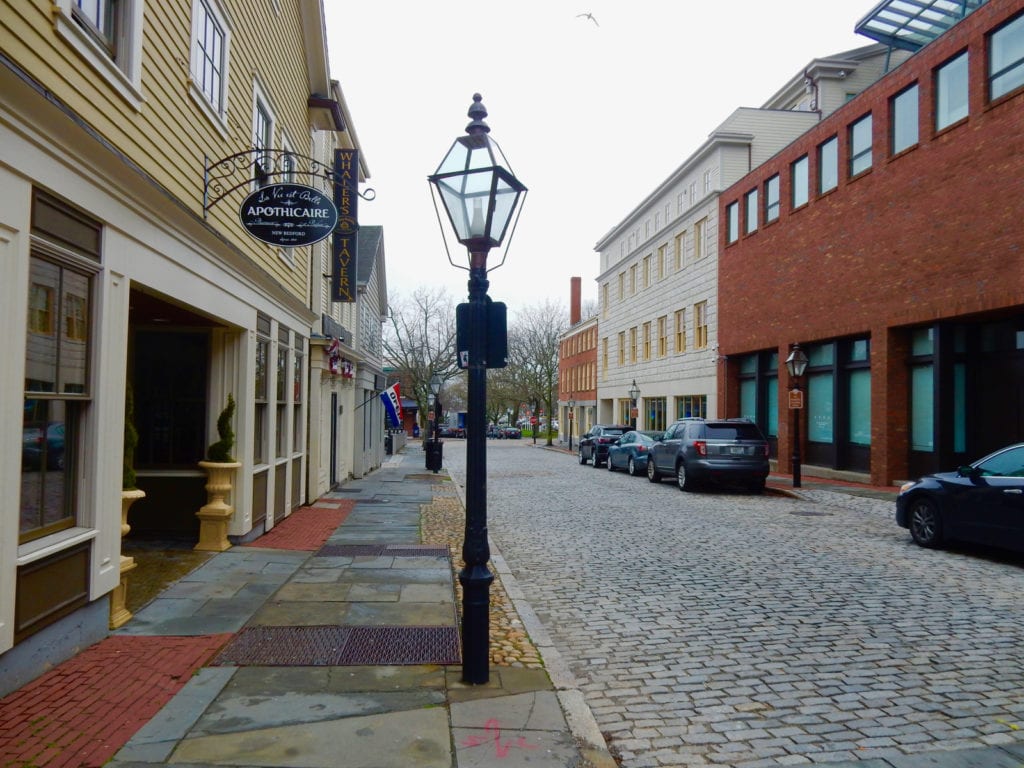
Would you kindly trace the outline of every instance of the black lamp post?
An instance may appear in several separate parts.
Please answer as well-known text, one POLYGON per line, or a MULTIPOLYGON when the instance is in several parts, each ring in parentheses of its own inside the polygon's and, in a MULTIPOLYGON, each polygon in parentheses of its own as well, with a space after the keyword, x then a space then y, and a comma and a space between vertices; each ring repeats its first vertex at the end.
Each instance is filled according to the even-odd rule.
POLYGON ((575 400, 571 394, 567 404, 568 409, 569 431, 569 451, 572 452, 573 448, 573 443, 572 445, 573 438, 574 418, 575 400))
POLYGON ((429 384, 432 408, 434 413, 433 428, 433 437, 435 441, 438 439, 439 425, 441 418, 441 404, 439 397, 442 384, 442 380, 439 373, 433 372, 430 379, 429 384))
POLYGON ((638 401, 640 394, 640 390, 634 378, 628 393, 631 400, 631 410, 630 414, 633 428, 635 429, 637 425, 636 417, 633 415, 637 408, 638 401))
POLYGON ((804 373, 808 364, 808 357, 798 344, 792 344, 790 353, 785 362, 790 378, 790 408, 793 414, 792 423, 793 434, 791 439, 792 451, 791 457, 793 485, 794 489, 802 486, 801 476, 800 421, 800 412, 803 406, 803 399, 800 387, 800 380, 804 373))
POLYGON ((487 258, 491 249, 500 245, 512 226, 526 188, 512 173, 498 145, 488 136, 490 129, 483 120, 487 115, 479 94, 474 94, 465 135, 456 139, 434 174, 429 177, 436 205, 439 197, 458 241, 467 249, 469 258, 468 305, 465 317, 465 348, 456 349, 460 366, 468 369, 467 458, 466 481, 466 521, 462 556, 465 564, 458 577, 463 589, 462 641, 463 645, 463 682, 480 685, 489 681, 489 587, 494 578, 486 565, 490 556, 487 527, 486 472, 486 370, 504 364, 504 360, 489 359, 488 345, 501 346, 491 323, 487 258))

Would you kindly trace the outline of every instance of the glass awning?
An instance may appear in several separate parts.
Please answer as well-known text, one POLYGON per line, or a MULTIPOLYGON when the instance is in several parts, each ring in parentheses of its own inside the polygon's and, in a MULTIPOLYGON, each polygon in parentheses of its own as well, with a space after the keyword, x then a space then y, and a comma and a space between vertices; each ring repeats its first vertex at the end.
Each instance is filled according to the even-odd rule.
POLYGON ((883 0, 855 26, 857 33, 889 46, 914 51, 918 50, 943 34, 968 15, 984 4, 988 0, 883 0))

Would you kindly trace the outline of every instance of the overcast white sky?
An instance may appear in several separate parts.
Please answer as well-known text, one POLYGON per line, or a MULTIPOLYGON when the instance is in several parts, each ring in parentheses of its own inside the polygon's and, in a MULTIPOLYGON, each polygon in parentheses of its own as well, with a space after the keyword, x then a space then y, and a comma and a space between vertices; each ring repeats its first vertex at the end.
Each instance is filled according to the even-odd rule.
MULTIPOLYGON (((490 296, 515 312, 550 298, 568 307, 570 277, 581 276, 584 300, 595 299, 599 261, 593 245, 686 159, 736 107, 759 107, 811 60, 872 43, 852 30, 878 0, 480 0, 360 0, 325 0, 332 77, 341 82, 377 198, 359 203, 359 223, 384 225, 388 293, 407 295, 420 285, 445 286, 457 301, 465 300, 468 273, 448 264, 427 182, 455 138, 464 133, 473 92, 482 93, 492 136, 502 148, 515 174, 530 190, 504 266, 490 273, 490 296), (576 14, 591 12, 598 24, 576 14)), ((465 252, 452 252, 453 259, 465 265, 465 252)))

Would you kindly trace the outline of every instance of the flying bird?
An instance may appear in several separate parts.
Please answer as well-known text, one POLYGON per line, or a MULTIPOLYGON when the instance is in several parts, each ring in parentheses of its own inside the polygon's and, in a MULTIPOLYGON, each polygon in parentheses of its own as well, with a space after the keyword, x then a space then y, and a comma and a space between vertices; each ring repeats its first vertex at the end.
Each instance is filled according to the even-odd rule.
POLYGON ((586 12, 588 13, 582 13, 577 15, 577 18, 585 18, 594 21, 595 25, 600 26, 595 18, 592 13, 586 12))

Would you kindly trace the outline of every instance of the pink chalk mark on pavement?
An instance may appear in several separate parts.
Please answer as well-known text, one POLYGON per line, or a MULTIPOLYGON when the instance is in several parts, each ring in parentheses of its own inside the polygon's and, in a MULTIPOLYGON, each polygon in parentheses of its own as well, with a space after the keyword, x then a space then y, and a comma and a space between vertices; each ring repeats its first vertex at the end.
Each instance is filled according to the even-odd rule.
POLYGON ((484 725, 484 736, 470 736, 462 742, 462 746, 473 747, 481 746, 489 741, 493 741, 495 749, 495 756, 500 759, 508 758, 512 748, 529 749, 538 749, 537 745, 527 743, 525 737, 520 736, 512 740, 501 741, 501 724, 495 719, 489 719, 484 725))

